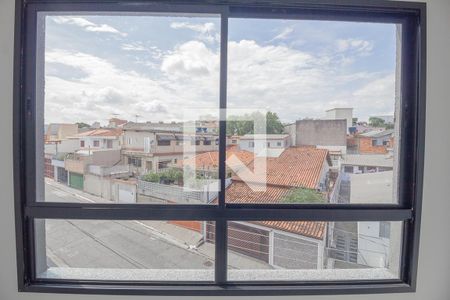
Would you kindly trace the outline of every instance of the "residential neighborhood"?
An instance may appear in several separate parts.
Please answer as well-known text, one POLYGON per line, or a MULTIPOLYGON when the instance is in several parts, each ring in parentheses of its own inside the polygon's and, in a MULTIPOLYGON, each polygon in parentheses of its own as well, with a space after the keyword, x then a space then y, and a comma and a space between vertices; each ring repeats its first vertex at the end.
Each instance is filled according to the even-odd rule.
MULTIPOLYGON (((113 117, 103 126, 96 124, 81 127, 77 124, 47 124, 45 130, 44 159, 42 169, 45 176, 45 201, 131 204, 202 204, 217 205, 219 192, 219 121, 210 120, 177 122, 128 121, 113 117)), ((265 204, 349 204, 393 203, 397 201, 394 187, 395 161, 395 132, 393 116, 373 117, 384 125, 376 127, 372 117, 368 122, 358 122, 351 108, 333 108, 325 111, 323 119, 299 119, 292 123, 279 122, 265 134, 256 134, 248 123, 234 123, 227 127, 226 148, 225 195, 226 203, 265 204)), ((401 227, 393 222, 358 222, 278 221, 275 216, 271 221, 228 221, 228 246, 230 267, 236 269, 312 269, 395 268, 398 250, 401 227)), ((190 256, 191 264, 175 263, 178 268, 213 268, 215 236, 215 223, 208 221, 141 221, 130 224, 125 222, 99 221, 97 225, 103 228, 109 227, 118 234, 115 238, 128 240, 140 247, 146 247, 143 241, 149 236, 159 243, 156 249, 172 249, 174 255, 190 256)), ((82 241, 72 241, 70 246, 48 243, 48 264, 56 267, 61 265, 79 267, 77 255, 87 245, 82 241)), ((61 234, 62 228, 95 237, 99 229, 85 221, 73 221, 70 226, 61 220, 46 220, 47 237, 61 234)), ((164 264, 153 262, 143 253, 136 256, 133 268, 150 267, 155 264, 163 268, 164 264)), ((115 257, 108 268, 124 268, 123 257, 115 257)), ((106 255, 118 256, 106 247, 106 255)), ((101 251, 94 255, 102 256, 101 251)))

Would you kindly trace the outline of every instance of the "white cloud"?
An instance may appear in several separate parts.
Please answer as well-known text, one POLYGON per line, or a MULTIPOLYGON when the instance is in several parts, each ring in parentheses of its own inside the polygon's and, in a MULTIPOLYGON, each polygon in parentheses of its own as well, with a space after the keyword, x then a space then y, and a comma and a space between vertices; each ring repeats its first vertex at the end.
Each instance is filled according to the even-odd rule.
POLYGON ((371 53, 375 44, 373 42, 359 39, 340 39, 336 41, 336 48, 338 52, 352 51, 353 52, 359 53, 363 55, 367 55, 371 53))
POLYGON ((272 39, 271 40, 271 41, 280 40, 284 40, 288 38, 290 34, 294 32, 294 28, 292 27, 286 27, 277 35, 272 39))
MULTIPOLYGON (((48 51, 46 56, 47 62, 55 62, 80 69, 87 75, 83 78, 75 80, 66 80, 53 76, 46 76, 46 98, 48 105, 45 116, 56 121, 81 120, 90 122, 107 118, 111 113, 119 113, 121 117, 133 120, 136 114, 141 116, 140 120, 163 121, 180 120, 183 114, 183 108, 217 108, 219 101, 219 75, 220 71, 219 52, 200 41, 191 41, 178 45, 172 50, 161 54, 161 60, 156 62, 158 66, 158 73, 152 77, 120 69, 107 60, 83 53, 58 50, 48 51)), ((352 72, 336 63, 332 55, 309 53, 280 45, 263 45, 251 40, 229 41, 228 88, 228 106, 232 108, 263 108, 278 112, 283 121, 292 121, 299 118, 310 117, 316 118, 323 117, 325 110, 338 106, 353 106, 359 118, 364 118, 371 115, 392 113, 394 106, 394 91, 395 79, 393 74, 369 72, 352 72)))
POLYGON ((121 49, 127 51, 147 51, 147 48, 142 45, 143 44, 137 43, 125 43, 121 45, 121 49))
POLYGON ((172 52, 166 55, 163 59, 161 66, 161 70, 171 77, 178 76, 207 76, 215 71, 218 71, 219 58, 217 53, 213 53, 204 43, 197 41, 190 41, 179 46, 172 52))
POLYGON ((206 81, 194 78, 172 79, 168 76, 158 76, 157 80, 148 76, 132 71, 127 71, 118 68, 110 62, 104 59, 84 53, 55 49, 46 52, 46 62, 62 64, 82 70, 87 76, 76 80, 66 79, 46 74, 45 90, 46 104, 46 122, 69 122, 82 121, 90 123, 97 120, 103 123, 113 114, 119 114, 122 119, 134 120, 134 115, 141 115, 140 120, 167 121, 181 119, 183 114, 182 108, 203 107, 215 107, 217 84, 212 83, 209 75, 206 81))
POLYGON ((172 22, 170 25, 171 28, 176 29, 187 29, 192 30, 199 33, 198 38, 199 39, 210 43, 221 40, 220 39, 220 35, 216 30, 215 24, 211 22, 209 22, 201 24, 195 24, 187 22, 172 22))
POLYGON ((94 32, 101 32, 117 34, 122 36, 126 36, 128 34, 121 32, 112 26, 105 24, 97 24, 90 21, 82 17, 64 16, 57 16, 52 18, 53 21, 59 24, 68 24, 77 26, 82 28, 87 31, 94 32))

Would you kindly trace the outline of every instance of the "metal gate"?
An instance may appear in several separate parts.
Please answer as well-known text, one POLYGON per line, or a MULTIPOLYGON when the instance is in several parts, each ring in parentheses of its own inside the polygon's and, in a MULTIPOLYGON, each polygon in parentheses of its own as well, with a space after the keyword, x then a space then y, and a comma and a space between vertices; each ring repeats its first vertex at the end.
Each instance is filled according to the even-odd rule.
POLYGON ((70 172, 69 179, 70 187, 75 188, 81 190, 83 190, 84 184, 84 179, 82 174, 79 174, 70 172))

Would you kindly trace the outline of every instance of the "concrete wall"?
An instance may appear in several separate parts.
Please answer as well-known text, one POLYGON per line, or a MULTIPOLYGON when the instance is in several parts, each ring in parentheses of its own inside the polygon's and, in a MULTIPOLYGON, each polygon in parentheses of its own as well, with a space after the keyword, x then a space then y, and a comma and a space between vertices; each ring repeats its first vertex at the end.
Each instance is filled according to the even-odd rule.
POLYGON ((111 198, 111 179, 91 174, 85 174, 84 177, 84 191, 86 192, 102 198, 110 200, 111 198))
MULTIPOLYGON (((450 25, 450 2, 446 0, 428 0, 428 16, 427 33, 428 37, 427 100, 427 117, 424 189, 420 254, 417 292, 412 294, 355 295, 286 297, 272 296, 263 297, 268 300, 283 299, 320 300, 423 300, 445 300, 450 298, 450 286, 448 282, 450 275, 450 261, 448 257, 450 246, 450 235, 445 234, 445 229, 450 227, 450 219, 448 215, 450 203, 443 195, 448 194, 450 162, 448 158, 448 149, 450 149, 450 139, 441 138, 448 135, 448 114, 450 103, 447 99, 450 92, 450 58, 448 54, 450 46, 450 36, 448 32, 450 25)), ((0 239, 2 243, 0 259, 0 300, 104 300, 163 299, 157 296, 152 297, 97 295, 71 295, 36 293, 17 293, 15 231, 14 223, 13 182, 12 113, 13 60, 14 0, 0 0, 0 129, 0 139, 4 144, 0 149, 1 181, 2 201, 0 201, 0 239)), ((220 297, 222 299, 260 299, 262 297, 220 297)), ((180 296, 163 297, 168 300, 180 299, 180 296)), ((200 298, 194 296, 182 298, 188 300, 196 300, 200 298)), ((202 297, 200 299, 219 299, 219 297, 202 297)))
POLYGON ((346 146, 346 135, 347 129, 345 120, 298 120, 296 123, 296 138, 295 145, 298 146, 308 145, 337 146, 346 146))

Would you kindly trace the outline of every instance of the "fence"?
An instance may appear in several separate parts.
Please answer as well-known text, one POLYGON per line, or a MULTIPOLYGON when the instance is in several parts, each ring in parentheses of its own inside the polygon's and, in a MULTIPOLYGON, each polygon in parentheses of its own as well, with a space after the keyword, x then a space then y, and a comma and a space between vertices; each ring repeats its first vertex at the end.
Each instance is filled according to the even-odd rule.
MULTIPOLYGON (((217 186, 218 180, 206 185, 201 189, 191 189, 181 186, 171 185, 149 182, 139 179, 138 182, 138 193, 142 195, 173 203, 184 204, 203 204, 211 202, 218 197, 217 186)), ((226 180, 226 188, 231 182, 231 177, 226 180)))

